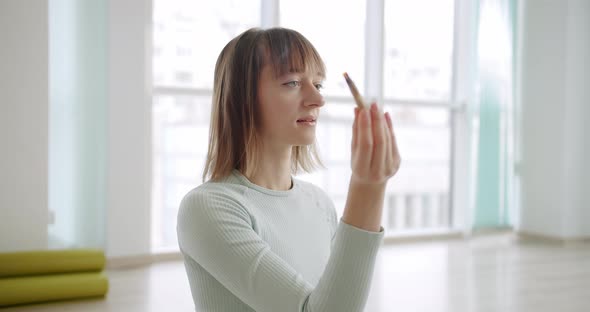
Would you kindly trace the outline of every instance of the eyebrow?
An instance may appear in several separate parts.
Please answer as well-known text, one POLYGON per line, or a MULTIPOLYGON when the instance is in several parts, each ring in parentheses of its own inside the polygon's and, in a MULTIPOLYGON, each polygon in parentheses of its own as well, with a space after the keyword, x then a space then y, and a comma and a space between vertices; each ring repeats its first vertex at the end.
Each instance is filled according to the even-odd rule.
MULTIPOLYGON (((284 78, 290 75, 307 75, 306 72, 289 72, 279 76, 278 78, 284 78)), ((319 72, 317 72, 314 77, 315 78, 321 78, 319 79, 324 80, 327 78, 319 72)))

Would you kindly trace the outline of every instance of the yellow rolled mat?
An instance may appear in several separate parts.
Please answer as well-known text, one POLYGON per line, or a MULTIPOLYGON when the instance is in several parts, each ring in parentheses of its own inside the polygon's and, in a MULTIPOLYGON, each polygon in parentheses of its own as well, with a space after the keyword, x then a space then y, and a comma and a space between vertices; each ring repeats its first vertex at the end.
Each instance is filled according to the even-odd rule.
POLYGON ((50 275, 0 278, 0 307, 4 306, 51 301, 80 298, 97 297, 106 295, 108 288, 108 279, 101 273, 96 272, 92 273, 74 273, 50 275))
POLYGON ((72 249, 70 250, 52 250, 0 253, 0 277, 63 273, 76 272, 101 271, 105 265, 105 258, 103 250, 93 249, 72 249))

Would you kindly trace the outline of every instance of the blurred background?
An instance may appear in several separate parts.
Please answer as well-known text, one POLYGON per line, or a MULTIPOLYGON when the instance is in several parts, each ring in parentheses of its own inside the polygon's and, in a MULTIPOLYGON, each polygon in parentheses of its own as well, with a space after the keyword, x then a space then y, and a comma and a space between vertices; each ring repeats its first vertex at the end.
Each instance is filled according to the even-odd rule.
POLYGON ((408 237, 465 237, 480 231, 504 231, 566 241, 590 238, 590 136, 586 118, 590 117, 590 1, 580 0, 352 0, 348 1, 274 0, 174 0, 78 1, 74 0, 24 1, 0 0, 0 173, 0 252, 50 248, 97 247, 105 250, 108 259, 177 252, 176 217, 181 198, 200 183, 207 149, 214 65, 219 52, 229 40, 248 28, 281 26, 296 29, 313 43, 327 64, 328 73, 324 91, 326 101, 317 128, 317 139, 326 169, 298 176, 327 190, 341 216, 350 174, 350 135, 354 105, 341 74, 347 70, 365 97, 377 99, 392 116, 404 164, 387 188, 383 224, 388 239, 408 237))

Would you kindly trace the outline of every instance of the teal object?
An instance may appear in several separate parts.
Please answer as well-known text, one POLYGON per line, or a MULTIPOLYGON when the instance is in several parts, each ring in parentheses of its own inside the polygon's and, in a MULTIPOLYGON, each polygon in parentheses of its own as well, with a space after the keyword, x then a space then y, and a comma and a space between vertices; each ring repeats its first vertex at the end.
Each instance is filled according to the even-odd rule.
MULTIPOLYGON (((505 77, 515 77, 515 68, 514 57, 515 53, 516 5, 515 0, 483 0, 478 2, 478 17, 481 27, 481 15, 488 13, 482 11, 493 7, 506 15, 504 21, 494 21, 502 23, 505 28, 494 28, 497 32, 506 29, 507 33, 509 53, 508 59, 503 59, 506 55, 499 53, 496 59, 490 60, 489 52, 484 61, 481 56, 483 51, 478 51, 478 78, 480 90, 479 97, 479 132, 475 134, 478 138, 477 153, 477 160, 475 207, 473 225, 473 229, 502 227, 511 224, 510 211, 513 207, 510 198, 512 182, 514 174, 514 167, 508 154, 509 146, 513 141, 511 139, 513 135, 507 125, 513 115, 513 107, 510 102, 514 103, 513 80, 505 77), (502 64, 507 61, 510 66, 497 68, 496 64, 502 64)), ((486 47, 491 43, 501 43, 501 39, 495 38, 478 36, 478 40, 482 42, 486 41, 486 47)))
POLYGON ((500 170, 500 112, 497 86, 494 80, 490 77, 485 77, 482 81, 482 86, 480 102, 480 121, 478 147, 478 161, 476 199, 476 209, 474 227, 493 227, 502 225, 502 220, 500 220, 500 209, 501 205, 500 190, 504 183, 501 179, 500 170))

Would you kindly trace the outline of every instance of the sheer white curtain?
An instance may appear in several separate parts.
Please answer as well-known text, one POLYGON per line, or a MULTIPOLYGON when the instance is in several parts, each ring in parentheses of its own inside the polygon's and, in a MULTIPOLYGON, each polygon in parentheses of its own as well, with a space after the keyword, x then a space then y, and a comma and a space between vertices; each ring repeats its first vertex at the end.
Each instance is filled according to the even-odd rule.
POLYGON ((106 183, 105 178, 106 171, 107 99, 107 36, 106 32, 107 22, 106 1, 49 0, 49 87, 50 94, 49 115, 49 211, 51 218, 48 230, 50 248, 85 247, 101 248, 105 246, 106 183))

